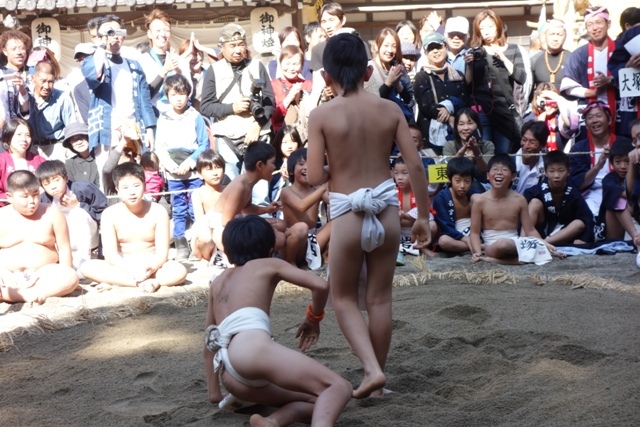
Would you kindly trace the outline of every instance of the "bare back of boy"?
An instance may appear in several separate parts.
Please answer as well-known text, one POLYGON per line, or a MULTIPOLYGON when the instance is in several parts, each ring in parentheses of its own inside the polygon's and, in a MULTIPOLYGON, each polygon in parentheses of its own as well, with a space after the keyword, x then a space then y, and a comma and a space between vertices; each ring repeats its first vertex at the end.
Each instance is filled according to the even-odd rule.
MULTIPOLYGON (((383 371, 391 341, 391 294, 396 255, 400 240, 400 223, 398 219, 397 195, 393 195, 397 204, 387 206, 376 217, 384 229, 385 237, 381 245, 367 253, 363 251, 362 232, 365 213, 351 211, 337 217, 332 214, 332 239, 329 261, 331 268, 331 296, 337 319, 345 336, 364 367, 364 379, 353 395, 358 398, 381 392, 386 380, 383 371), (357 302, 359 273, 365 257, 367 268, 367 285, 365 299, 369 320, 368 325, 359 310, 357 302)), ((361 89, 344 96, 340 96, 312 111, 309 123, 309 172, 314 166, 317 171, 327 151, 332 192, 348 195, 360 189, 374 189, 389 179, 389 156, 394 138, 405 157, 412 181, 416 179, 416 184, 424 183, 425 190, 417 203, 422 203, 421 216, 417 222, 422 231, 420 247, 427 245, 423 238, 428 235, 428 196, 424 171, 405 120, 399 108, 393 102, 376 97, 361 89), (420 181, 418 167, 424 181, 420 181)), ((314 176, 308 180, 314 185, 321 184, 314 176)))
POLYGON ((78 277, 71 265, 68 231, 64 217, 54 206, 47 204, 40 204, 34 214, 28 217, 21 215, 11 205, 0 208, 0 242, 0 302, 43 302, 47 296, 62 296, 71 292, 77 287, 78 277), (57 238, 60 239, 61 250, 69 250, 67 259, 60 259, 61 263, 57 264, 60 258, 56 248, 57 238))

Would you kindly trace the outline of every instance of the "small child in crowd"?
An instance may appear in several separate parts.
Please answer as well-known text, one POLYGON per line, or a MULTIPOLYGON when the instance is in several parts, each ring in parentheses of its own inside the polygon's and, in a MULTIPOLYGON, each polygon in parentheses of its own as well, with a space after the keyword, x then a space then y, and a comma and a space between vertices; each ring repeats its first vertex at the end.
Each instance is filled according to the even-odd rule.
POLYGON ((309 184, 307 178, 307 149, 303 148, 293 152, 289 157, 287 162, 288 168, 288 174, 291 184, 282 190, 282 210, 284 214, 284 220, 288 228, 286 234, 303 233, 308 236, 307 247, 301 246, 299 253, 295 254, 295 259, 287 260, 293 264, 302 264, 305 260, 310 269, 318 269, 322 264, 322 255, 328 246, 330 237, 331 223, 319 227, 319 206, 321 201, 328 202, 327 185, 314 187, 309 184))
POLYGON ((330 200, 332 228, 331 248, 329 254, 331 269, 331 296, 338 323, 364 368, 364 379, 352 395, 357 398, 382 394, 386 380, 384 369, 392 336, 392 283, 400 237, 397 190, 393 181, 389 176, 389 156, 395 139, 407 165, 415 193, 418 216, 412 228, 412 240, 417 240, 415 248, 427 247, 431 239, 429 228, 429 200, 426 175, 402 112, 395 103, 367 92, 363 86, 373 70, 369 67, 365 45, 359 37, 351 34, 337 34, 328 39, 323 56, 323 79, 336 97, 312 110, 309 124, 308 182, 312 185, 321 185, 331 180, 330 200), (366 282, 365 303, 368 314, 368 323, 358 308, 358 278, 366 259, 366 282), (329 165, 325 167, 325 152, 329 165))
POLYGON ((30 171, 21 170, 11 173, 7 179, 7 197, 10 205, 0 208, 0 284, 0 302, 14 303, 19 302, 33 302, 42 303, 49 297, 66 295, 74 291, 77 287, 79 279, 72 267, 72 258, 66 221, 56 206, 40 202, 40 185, 35 175, 30 171))
POLYGON ((578 189, 568 183, 570 172, 570 163, 569 156, 561 151, 551 151, 544 156, 545 176, 541 182, 526 190, 524 196, 528 203, 528 209, 532 222, 543 239, 553 245, 581 244, 593 241, 593 216, 587 204, 578 189))
POLYGON ((108 199, 93 182, 85 181, 72 182, 68 177, 64 162, 57 160, 48 160, 37 166, 36 175, 44 191, 40 198, 43 203, 52 203, 57 206, 64 216, 67 222, 72 253, 73 267, 79 271, 82 264, 90 259, 92 250, 99 246, 99 240, 98 229, 102 212, 108 207, 108 199))
POLYGON ((87 279, 119 286, 139 287, 145 292, 154 292, 161 286, 171 286, 183 283, 187 273, 185 267, 176 261, 168 261, 169 241, 169 218, 165 209, 161 206, 144 198, 145 183, 144 170, 138 163, 126 162, 117 166, 113 171, 113 179, 121 202, 104 209, 101 220, 101 234, 104 260, 91 260, 84 263, 81 268, 81 272, 87 279))
POLYGON ((88 135, 88 128, 86 124, 79 122, 68 124, 64 130, 64 137, 63 146, 76 155, 64 161, 67 172, 70 181, 74 182, 87 181, 93 183, 96 187, 100 188, 100 174, 94 157, 89 148, 88 135))
POLYGON ((497 154, 490 159, 488 166, 488 180, 492 188, 485 193, 472 195, 471 230, 470 236, 473 262, 483 261, 504 264, 516 264, 527 262, 542 264, 549 262, 553 254, 561 257, 565 255, 557 252, 554 246, 542 241, 530 218, 526 201, 523 196, 511 189, 512 182, 516 173, 516 167, 513 158, 506 154, 497 154), (518 237, 517 229, 520 222, 525 237, 518 237), (481 236, 484 243, 484 253, 481 244, 481 236))
MULTIPOLYGON (((156 153, 147 151, 140 156, 140 165, 143 167, 145 176, 145 194, 154 194, 162 192, 164 188, 164 180, 159 171, 160 169, 160 163, 159 158, 156 153)), ((159 202, 161 195, 150 196, 154 201, 159 202)))
MULTIPOLYGON (((273 145, 276 152, 276 168, 278 168, 278 172, 274 174, 269 183, 269 193, 271 201, 280 201, 282 189, 291 183, 288 171, 288 158, 293 152, 303 147, 303 143, 296 127, 291 125, 285 125, 277 132, 273 141, 273 145)), ((282 213, 278 212, 275 217, 282 218, 282 213)))
POLYGON ((319 340, 319 323, 325 315, 324 309, 328 295, 328 283, 317 275, 303 271, 279 259, 272 257, 275 240, 274 231, 266 220, 255 215, 234 218, 227 223, 222 237, 228 258, 236 267, 221 274, 211 282, 206 322, 204 360, 209 398, 212 403, 221 402, 224 398, 220 386, 221 382, 234 398, 278 409, 265 418, 258 414, 251 415, 251 426, 285 426, 300 422, 332 427, 351 397, 352 389, 348 381, 312 358, 283 346, 272 339, 269 314, 276 285, 283 280, 311 290, 312 302, 307 306, 305 318, 297 329, 296 338, 300 337, 299 348, 304 352, 319 340))
POLYGON ((194 255, 199 259, 209 261, 215 248, 212 238, 212 233, 207 224, 207 213, 213 210, 226 185, 224 184, 226 163, 219 153, 210 149, 206 149, 198 158, 196 165, 196 169, 204 185, 192 193, 192 202, 195 220, 194 224, 192 228, 193 234, 191 245, 194 255))
POLYGON ((620 139, 611 146, 609 154, 609 163, 613 166, 613 171, 607 174, 602 180, 603 194, 600 215, 605 221, 605 237, 608 239, 623 239, 626 231, 635 242, 640 238, 639 234, 634 225, 632 217, 632 208, 627 202, 627 196, 626 177, 629 170, 629 154, 634 148, 631 142, 620 139))
POLYGON ((438 240, 438 245, 443 251, 453 253, 463 253, 471 250, 470 234, 471 218, 471 196, 476 193, 471 188, 476 169, 474 162, 465 157, 451 158, 447 164, 447 176, 451 185, 439 192, 434 199, 433 205, 436 212, 435 220, 439 227, 441 234, 438 240))
POLYGON ((166 78, 164 85, 164 92, 172 108, 162 113, 158 120, 156 134, 156 150, 161 164, 167 173, 168 191, 180 191, 171 195, 171 201, 173 212, 173 234, 176 250, 176 260, 188 260, 190 253, 189 245, 185 236, 188 220, 195 221, 190 194, 184 191, 197 189, 202 185, 202 181, 197 175, 195 169, 198 156, 209 147, 209 140, 204 119, 194 108, 188 105, 188 100, 191 93, 191 85, 185 76, 179 74, 175 74, 166 78))

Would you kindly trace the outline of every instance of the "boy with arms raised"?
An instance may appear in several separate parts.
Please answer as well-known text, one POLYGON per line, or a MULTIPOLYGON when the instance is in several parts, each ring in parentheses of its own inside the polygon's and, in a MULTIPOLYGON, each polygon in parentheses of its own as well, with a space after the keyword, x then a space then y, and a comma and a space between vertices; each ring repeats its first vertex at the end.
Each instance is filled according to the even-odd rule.
POLYGON ((233 218, 226 226, 222 237, 228 258, 236 267, 223 272, 211 282, 206 323, 204 358, 209 400, 214 404, 223 400, 219 382, 237 399, 279 408, 266 419, 256 414, 250 418, 251 427, 285 426, 298 422, 310 423, 314 426, 333 426, 350 398, 352 390, 350 384, 336 373, 307 356, 276 343, 271 337, 269 313, 274 291, 279 281, 283 280, 311 290, 313 301, 307 306, 306 317, 297 330, 296 337, 300 337, 299 347, 303 352, 318 341, 319 323, 323 317, 328 294, 328 286, 325 280, 313 274, 299 269, 282 260, 271 257, 275 240, 274 231, 266 220, 255 215, 233 218))
MULTIPOLYGON (((472 195, 471 226, 471 238, 472 258, 473 262, 483 261, 504 264, 518 264, 524 262, 532 262, 539 265, 551 261, 551 253, 556 254, 555 247, 542 241, 529 216, 526 200, 523 196, 511 189, 512 182, 516 174, 516 168, 514 160, 508 154, 497 154, 490 159, 488 166, 488 179, 492 188, 485 193, 472 195), (526 237, 518 237, 517 229, 520 222, 522 227, 522 232, 526 237), (484 242, 484 254, 481 245, 481 235, 484 242)), ((559 257, 565 254, 557 253, 559 257)))
POLYGON ((186 268, 176 261, 168 261, 169 239, 169 218, 166 210, 161 205, 144 199, 145 183, 144 169, 137 163, 127 162, 119 165, 111 172, 121 202, 107 208, 102 214, 100 230, 102 241, 104 260, 91 260, 84 263, 81 268, 81 272, 87 279, 122 286, 139 287, 145 292, 155 292, 161 286, 170 286, 182 284, 187 274, 186 268))
POLYGON ((43 302, 47 297, 67 295, 76 289, 79 279, 72 267, 72 259, 66 220, 56 207, 48 204, 40 203, 39 182, 35 175, 28 171, 19 170, 12 173, 7 179, 7 197, 10 205, 0 208, 0 284, 0 302, 43 302))
POLYGON ((332 224, 332 240, 330 254, 332 303, 341 329, 364 368, 364 379, 353 394, 357 399, 380 393, 387 380, 383 372, 389 348, 392 330, 392 285, 396 256, 400 240, 400 223, 398 219, 398 197, 394 182, 389 176, 389 154, 395 140, 406 162, 415 191, 418 215, 412 229, 412 237, 416 241, 416 248, 427 247, 430 241, 429 220, 429 201, 425 171, 414 144, 403 114, 396 104, 366 92, 363 87, 364 80, 369 78, 374 69, 367 66, 367 54, 361 40, 352 34, 339 34, 328 40, 323 56, 323 79, 337 97, 312 111, 309 122, 309 149, 308 180, 311 185, 321 185, 331 180, 330 200, 332 224), (358 280, 362 265, 366 259, 367 277, 365 299, 369 320, 368 325, 358 307, 358 280), (328 166, 323 165, 327 152, 328 166))
POLYGON ((561 151, 551 151, 544 156, 545 176, 541 182, 526 190, 524 196, 528 203, 528 209, 532 222, 543 239, 553 245, 580 244, 593 241, 593 216, 586 202, 578 189, 567 182, 570 172, 570 160, 568 155, 561 151))
POLYGON ((447 164, 447 176, 450 182, 450 187, 444 189, 437 194, 434 200, 435 220, 442 233, 438 240, 438 245, 443 251, 453 253, 463 253, 471 250, 470 238, 471 212, 470 198, 476 192, 470 189, 476 169, 473 161, 465 157, 451 158, 447 164))
POLYGON ((294 263, 300 263, 306 261, 308 266, 313 269, 319 268, 322 264, 322 254, 329 244, 331 225, 330 221, 317 231, 319 207, 320 201, 324 200, 328 203, 327 185, 315 187, 309 185, 307 178, 307 149, 303 148, 295 151, 290 155, 287 161, 287 170, 291 184, 283 188, 281 196, 282 208, 288 231, 296 232, 296 228, 302 226, 299 232, 308 233, 308 247, 301 247, 299 253, 295 255, 294 263))
POLYGON ((196 164, 196 170, 203 182, 203 185, 191 194, 191 200, 193 207, 195 222, 192 228, 193 234, 191 244, 194 256, 202 260, 209 261, 215 248, 212 238, 211 230, 207 225, 206 214, 214 208, 226 185, 223 184, 225 176, 225 161, 219 153, 211 149, 208 149, 199 155, 196 164))

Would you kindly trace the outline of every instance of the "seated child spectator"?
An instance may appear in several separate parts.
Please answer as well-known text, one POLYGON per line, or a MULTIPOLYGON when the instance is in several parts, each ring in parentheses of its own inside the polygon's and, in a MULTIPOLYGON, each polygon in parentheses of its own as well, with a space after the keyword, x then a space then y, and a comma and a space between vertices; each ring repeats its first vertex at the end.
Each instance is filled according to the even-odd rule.
MULTIPOLYGON (((276 168, 279 170, 273 176, 269 182, 269 193, 271 201, 280 201, 282 189, 290 183, 288 171, 288 158, 293 152, 303 147, 303 143, 296 127, 291 125, 285 125, 277 132, 273 141, 273 145, 276 152, 276 168)), ((276 212, 276 218, 282 218, 282 212, 276 212)))
POLYGON ((250 423, 254 426, 284 426, 300 422, 326 426, 333 426, 351 397, 352 389, 348 381, 312 358, 278 344, 271 336, 269 313, 275 288, 281 279, 312 291, 312 302, 308 305, 305 318, 297 329, 296 338, 300 337, 299 347, 303 353, 319 340, 319 323, 324 316, 324 309, 328 296, 328 285, 325 280, 309 272, 304 272, 280 259, 272 258, 275 236, 272 227, 263 219, 254 214, 229 220, 222 236, 229 260, 237 266, 233 270, 224 272, 211 282, 206 320, 204 359, 209 400, 214 404, 226 399, 221 392, 220 383, 233 393, 232 398, 278 408, 265 419, 257 413, 251 416, 250 423))
POLYGON ((297 254, 289 253, 292 259, 286 259, 293 265, 305 263, 312 269, 318 269, 322 264, 322 253, 327 249, 330 237, 331 223, 319 227, 319 206, 321 201, 328 202, 327 185, 314 187, 309 184, 307 178, 307 149, 303 148, 293 152, 288 159, 288 174, 291 185, 283 188, 281 198, 284 217, 287 227, 286 235, 300 233, 308 236, 307 247, 301 246, 297 254))
MULTIPOLYGON (((437 163, 443 163, 445 160, 441 158, 436 162, 437 154, 430 148, 424 148, 424 140, 419 126, 413 122, 408 125, 413 140, 417 148, 428 178, 428 167, 437 163)), ((441 188, 441 184, 435 183, 429 183, 428 187, 430 198, 434 197, 441 188)), ((397 155, 399 153, 393 153, 397 155)))
POLYGON ((539 265, 549 262, 552 254, 559 256, 565 255, 555 251, 555 247, 543 241, 533 225, 528 212, 528 207, 524 197, 511 189, 512 182, 516 172, 514 160, 505 153, 493 156, 490 160, 488 166, 488 180, 492 188, 485 193, 472 195, 471 226, 471 232, 470 236, 473 262, 483 261, 504 264, 535 263, 539 265), (519 222, 522 226, 522 232, 525 237, 518 237, 517 229, 519 222), (484 253, 481 246, 481 236, 484 243, 484 253))
POLYGON ((40 203, 39 184, 37 178, 32 172, 20 170, 12 173, 7 179, 7 195, 10 205, 0 208, 0 254, 0 302, 14 303, 19 302, 35 302, 42 303, 48 297, 67 295, 76 289, 79 279, 72 267, 72 259, 66 220, 54 205, 40 203))
MULTIPOLYGON (((401 229, 401 239, 399 251, 397 256, 396 265, 400 266, 404 265, 404 254, 419 255, 420 251, 413 248, 411 240, 411 231, 414 223, 417 217, 417 206, 409 175, 409 170, 403 158, 401 156, 394 159, 392 163, 392 174, 398 190, 399 214, 401 229)), ((429 222, 430 230, 435 242, 435 237, 438 231, 436 222, 432 218, 429 222)), ((433 255, 430 250, 423 250, 426 254, 433 255)))
MULTIPOLYGON (((156 153, 152 152, 145 152, 140 157, 140 165, 143 167, 145 176, 145 194, 154 194, 162 192, 164 188, 164 180, 159 171, 160 167, 160 162, 156 153)), ((158 202, 162 196, 156 195, 151 197, 154 201, 158 202)))
POLYGON ((175 74, 166 78, 164 85, 164 92, 172 108, 162 113, 158 119, 156 135, 156 151, 160 159, 160 163, 167 172, 168 191, 182 191, 171 195, 173 227, 173 234, 176 250, 176 260, 187 260, 191 252, 185 234, 189 219, 192 224, 195 220, 190 194, 185 190, 193 190, 202 186, 202 181, 197 175, 195 169, 198 156, 209 147, 209 140, 204 120, 198 111, 188 105, 188 101, 191 91, 191 85, 185 76, 179 74, 175 74))
POLYGON ((467 252, 471 250, 470 238, 471 212, 470 198, 475 192, 471 187, 476 168, 472 160, 464 157, 450 159, 447 165, 447 176, 450 182, 449 187, 444 189, 437 194, 433 203, 435 214, 435 220, 442 234, 438 240, 438 245, 444 252, 459 253, 467 252))
POLYGON ((66 218, 68 228, 74 268, 79 271, 81 265, 91 258, 92 249, 97 248, 99 244, 98 226, 100 222, 101 214, 108 205, 108 200, 96 185, 88 181, 72 182, 68 177, 65 164, 58 160, 47 160, 36 168, 36 176, 45 192, 41 196, 41 201, 45 203, 54 203, 66 218))
POLYGON ((570 171, 570 160, 568 155, 561 151, 552 151, 544 156, 545 168, 545 176, 541 182, 526 190, 524 196, 528 203, 528 209, 532 222, 543 239, 553 245, 581 244, 593 241, 593 217, 589 208, 578 189, 568 183, 570 171))
POLYGON ((195 221, 192 228, 193 234, 191 245, 193 253, 197 258, 209 261, 215 248, 212 238, 212 233, 207 224, 207 218, 206 214, 214 208, 222 192, 226 186, 225 182, 225 162, 221 155, 216 151, 208 149, 199 155, 196 165, 196 169, 203 182, 203 186, 196 190, 191 195, 195 221))
POLYGON ((145 180, 143 167, 136 163, 126 162, 113 169, 113 179, 121 202, 104 209, 100 225, 104 260, 89 260, 82 265, 81 272, 87 279, 122 286, 139 287, 145 292, 154 292, 161 286, 170 286, 182 284, 187 274, 186 268, 176 261, 168 261, 169 239, 169 219, 165 209, 155 203, 144 199, 145 180))
POLYGON ((45 158, 30 151, 32 140, 32 132, 31 127, 25 120, 16 118, 8 120, 3 127, 2 134, 2 148, 6 151, 0 152, 0 206, 2 206, 3 201, 7 199, 7 179, 10 174, 17 170, 27 170, 34 173, 38 165, 45 161, 45 158))
POLYGON ((88 129, 87 125, 81 122, 75 122, 67 126, 64 130, 64 136, 63 147, 73 152, 76 155, 66 160, 65 165, 67 172, 70 181, 74 182, 87 181, 93 183, 95 186, 100 188, 100 175, 93 155, 89 148, 88 135, 88 129))
MULTIPOLYGON (((259 206, 252 204, 252 192, 255 185, 261 180, 270 180, 275 170, 275 149, 270 144, 259 141, 248 145, 244 159, 245 172, 237 176, 225 187, 214 208, 209 215, 209 226, 212 230, 214 243, 217 250, 224 254, 222 238, 222 233, 227 223, 236 216, 242 213, 247 214, 253 213, 259 215, 275 213, 281 207, 279 202, 273 202, 266 206, 259 206)), ((285 243, 296 254, 300 245, 306 245, 306 237, 292 236, 291 242, 286 242, 285 237, 282 231, 276 230, 276 251, 285 250, 285 243), (294 241, 293 237, 297 237, 299 241, 294 241)), ((214 265, 225 268, 226 264, 223 258, 217 256, 213 258, 214 265)), ((273 228, 274 223, 270 222, 273 228)))
POLYGON ((627 202, 627 193, 626 178, 629 168, 629 154, 633 149, 631 142, 624 140, 620 140, 612 145, 609 154, 609 161, 614 170, 604 177, 602 182, 603 190, 603 198, 601 207, 600 218, 604 216, 605 224, 605 237, 608 239, 624 239, 625 233, 628 233, 635 242, 639 240, 640 236, 633 223, 632 214, 632 208, 627 202))

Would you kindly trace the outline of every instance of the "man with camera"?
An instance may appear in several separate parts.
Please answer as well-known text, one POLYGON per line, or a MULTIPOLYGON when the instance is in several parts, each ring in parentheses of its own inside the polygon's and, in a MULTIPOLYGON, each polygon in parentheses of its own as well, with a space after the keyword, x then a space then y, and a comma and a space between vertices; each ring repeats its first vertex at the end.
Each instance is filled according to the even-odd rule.
POLYGON ((99 43, 94 54, 87 57, 82 64, 83 74, 92 93, 88 117, 89 141, 94 153, 98 170, 101 171, 108 156, 110 147, 114 147, 119 143, 120 134, 117 130, 135 121, 142 132, 146 131, 145 145, 153 151, 154 140, 153 135, 156 124, 156 118, 152 107, 149 89, 144 73, 138 61, 122 57, 120 53, 126 34, 122 20, 113 14, 102 18, 98 28, 99 43))
POLYGON ((270 119, 275 107, 274 95, 266 68, 257 60, 249 59, 244 28, 232 23, 224 26, 221 30, 219 41, 223 59, 213 64, 207 71, 204 80, 201 105, 201 115, 214 118, 210 129, 218 140, 218 150, 226 162, 226 174, 232 179, 240 172, 243 155, 246 145, 259 140, 268 141, 270 133, 270 119))

